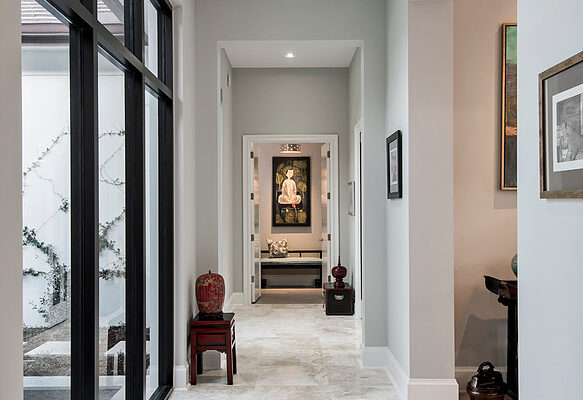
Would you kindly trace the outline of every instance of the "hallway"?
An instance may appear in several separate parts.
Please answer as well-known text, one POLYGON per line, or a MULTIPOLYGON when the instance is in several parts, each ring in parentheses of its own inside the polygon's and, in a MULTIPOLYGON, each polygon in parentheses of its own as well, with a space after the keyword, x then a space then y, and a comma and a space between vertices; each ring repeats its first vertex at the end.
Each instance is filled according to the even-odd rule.
POLYGON ((234 378, 234 386, 226 386, 226 373, 222 370, 206 372, 198 378, 199 384, 184 391, 175 391, 171 400, 272 399, 332 400, 337 399, 374 399, 385 400, 398 399, 398 395, 385 372, 381 370, 363 370, 360 365, 361 323, 352 317, 326 317, 321 305, 303 304, 254 304, 256 305, 234 307, 237 335, 238 374, 234 378))

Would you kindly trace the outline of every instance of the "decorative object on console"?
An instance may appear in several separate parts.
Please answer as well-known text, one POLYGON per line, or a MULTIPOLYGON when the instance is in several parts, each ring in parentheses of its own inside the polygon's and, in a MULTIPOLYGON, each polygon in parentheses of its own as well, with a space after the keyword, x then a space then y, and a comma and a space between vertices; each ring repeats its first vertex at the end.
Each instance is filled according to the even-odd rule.
POLYGON ((284 258, 288 257, 287 239, 283 239, 279 241, 275 241, 271 239, 267 239, 268 248, 269 252, 269 258, 284 258))
POLYGON ((539 75, 539 118, 540 140, 540 198, 583 198, 583 51, 549 69, 539 75))
POLYGON ((515 276, 517 277, 518 271, 518 256, 519 255, 515 254, 511 262, 511 268, 515 276))
POLYGON ((301 153, 301 144, 285 143, 287 144, 281 144, 280 147, 280 153, 285 154, 297 154, 301 153))
POLYGON ((389 199, 402 198, 402 144, 401 131, 398 130, 386 139, 387 163, 387 198, 389 199))
POLYGON ((273 189, 272 200, 272 226, 311 226, 311 195, 310 172, 310 157, 273 157, 273 181, 272 185, 273 189))
POLYGON ((516 23, 509 23, 502 26, 502 46, 503 50, 502 61, 502 113, 501 160, 501 173, 500 190, 516 190, 517 186, 517 27, 516 23))
POLYGON ((507 389, 500 372, 496 371, 493 364, 489 362, 484 362, 480 364, 477 372, 467 384, 466 390, 469 395, 471 400, 504 400, 507 389))
POLYGON ((337 279, 334 283, 334 287, 337 288, 343 288, 345 287, 345 283, 343 282, 343 278, 347 276, 347 271, 346 267, 342 266, 340 260, 340 255, 338 258, 338 265, 332 268, 331 272, 333 277, 337 279))
POLYGON ((196 299, 201 318, 211 320, 218 319, 222 319, 223 315, 222 311, 225 297, 225 283, 223 277, 219 274, 212 273, 209 269, 209 274, 203 274, 197 278, 195 286, 196 299))
POLYGON ((331 283, 324 283, 324 293, 325 309, 326 315, 354 315, 354 291, 348 282, 341 288, 337 288, 331 283))

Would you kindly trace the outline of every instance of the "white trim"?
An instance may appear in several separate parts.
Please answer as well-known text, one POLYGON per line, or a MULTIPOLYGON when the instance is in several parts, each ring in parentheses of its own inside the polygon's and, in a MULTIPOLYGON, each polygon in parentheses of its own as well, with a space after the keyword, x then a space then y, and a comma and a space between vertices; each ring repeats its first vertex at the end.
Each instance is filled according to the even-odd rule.
POLYGON ((370 346, 366 347, 361 344, 361 350, 362 362, 363 368, 368 369, 388 369, 388 357, 389 351, 388 347, 374 347, 370 346))
POLYGON ((388 354, 388 358, 387 362, 388 366, 388 373, 402 400, 403 399, 407 399, 408 394, 407 389, 408 389, 409 377, 407 373, 400 363, 391 351, 387 349, 388 354))
POLYGON ((186 389, 187 387, 187 374, 186 367, 183 365, 175 365, 174 368, 174 380, 173 385, 174 389, 186 389))
POLYGON ((454 379, 410 379, 408 384, 407 393, 407 400, 425 400, 429 399, 434 400, 459 400, 459 391, 457 381, 454 379))
MULTIPOLYGON (((455 371, 455 377, 458 384, 460 392, 465 392, 465 388, 467 384, 471 379, 477 372, 479 366, 456 366, 455 371)), ((502 373, 505 378, 507 375, 507 367, 498 367, 497 365, 496 370, 502 373)))
MULTIPOLYGON (((243 208, 243 253, 243 284, 244 304, 251 304, 251 267, 250 263, 251 257, 250 250, 250 246, 246 245, 247 241, 251 234, 250 213, 249 207, 245 206, 250 198, 250 188, 253 177, 249 175, 249 171, 247 167, 247 163, 249 159, 249 152, 253 144, 258 143, 274 143, 292 141, 296 143, 325 143, 329 145, 331 155, 330 160, 332 166, 328 172, 329 176, 331 198, 329 203, 332 217, 331 222, 331 230, 332 239, 330 245, 330 254, 329 259, 334 261, 339 253, 339 173, 338 165, 339 149, 339 140, 337 134, 291 134, 287 135, 275 134, 243 134, 242 157, 243 181, 243 194, 241 203, 243 208)), ((328 271, 322 271, 322 275, 324 282, 327 276, 328 271)), ((332 268, 329 264, 328 268, 332 268)))
POLYGON ((361 142, 361 137, 363 130, 363 123, 361 118, 355 125, 354 130, 353 156, 354 164, 353 166, 354 170, 354 208, 355 212, 354 221, 354 243, 350 244, 355 247, 353 253, 355 259, 351 261, 354 267, 353 274, 353 286, 355 293, 355 317, 362 320, 362 297, 361 288, 363 288, 362 281, 361 267, 362 257, 362 236, 361 227, 362 215, 361 192, 362 187, 361 152, 362 143, 361 142))
POLYGON ((243 292, 233 292, 227 301, 224 306, 224 310, 229 311, 231 311, 232 307, 236 305, 243 305, 244 303, 244 296, 243 292))

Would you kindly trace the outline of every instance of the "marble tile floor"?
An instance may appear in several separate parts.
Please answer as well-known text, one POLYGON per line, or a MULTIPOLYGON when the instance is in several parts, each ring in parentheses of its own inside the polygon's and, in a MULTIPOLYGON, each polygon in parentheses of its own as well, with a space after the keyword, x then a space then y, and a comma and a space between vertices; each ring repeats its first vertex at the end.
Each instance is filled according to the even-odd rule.
POLYGON ((176 390, 171 397, 172 400, 221 400, 225 399, 258 400, 268 399, 287 400, 333 400, 337 399, 354 400, 364 399, 377 400, 398 400, 398 395, 385 371, 362 369, 360 359, 361 325, 355 318, 346 316, 327 317, 321 305, 307 304, 256 304, 234 307, 237 335, 238 374, 234 376, 234 386, 226 386, 226 370, 207 371, 198 377, 198 385, 190 386, 185 390, 176 390))

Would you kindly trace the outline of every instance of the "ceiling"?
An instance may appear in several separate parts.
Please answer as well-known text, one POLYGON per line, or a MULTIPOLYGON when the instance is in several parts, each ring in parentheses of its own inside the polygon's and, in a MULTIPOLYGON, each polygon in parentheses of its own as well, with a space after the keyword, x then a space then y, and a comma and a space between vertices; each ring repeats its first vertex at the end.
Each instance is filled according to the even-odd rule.
POLYGON ((222 42, 218 44, 225 49, 233 68, 294 68, 317 67, 348 67, 356 49, 360 44, 356 41, 333 41, 240 41, 222 42), (295 58, 286 58, 285 55, 289 52, 295 54, 295 58))

